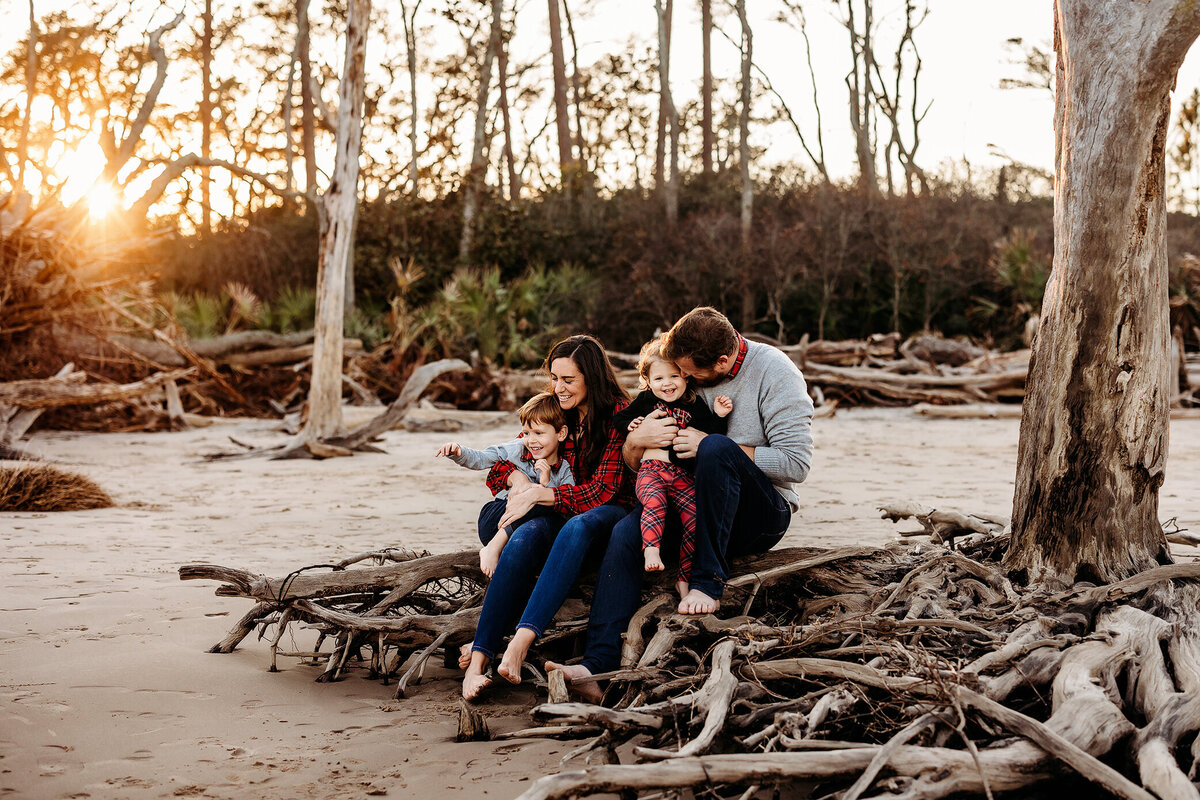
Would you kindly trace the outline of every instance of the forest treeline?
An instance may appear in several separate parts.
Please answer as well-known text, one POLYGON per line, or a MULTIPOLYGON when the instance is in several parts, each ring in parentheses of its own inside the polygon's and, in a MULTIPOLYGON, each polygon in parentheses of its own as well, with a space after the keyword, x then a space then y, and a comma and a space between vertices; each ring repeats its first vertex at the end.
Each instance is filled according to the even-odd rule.
MULTIPOLYGON (((627 351, 695 305, 710 304, 725 310, 742 328, 792 344, 802 338, 860 338, 876 332, 933 330, 949 336, 965 335, 1002 348, 1020 346, 1026 319, 1039 308, 1052 257, 1052 202, 1047 198, 1011 199, 968 187, 935 184, 923 195, 886 197, 849 186, 776 181, 758 188, 751 247, 740 246, 736 174, 695 177, 681 187, 679 222, 669 226, 653 193, 628 190, 608 196, 551 192, 514 202, 490 195, 482 205, 476 248, 470 267, 459 260, 460 196, 454 192, 435 201, 372 201, 360 207, 354 261, 358 311, 350 333, 372 337, 366 320, 407 325, 434 352, 466 356, 472 348, 498 363, 529 364, 547 339, 566 329, 595 331, 610 347, 627 351)), ((290 297, 315 283, 317 230, 303 214, 275 208, 256 213, 249 222, 204 238, 173 239, 161 245, 147 265, 163 288, 181 295, 223 296, 227 312, 237 306, 227 287, 242 284, 260 298, 290 297)), ((1173 320, 1193 342, 1200 322, 1200 268, 1189 254, 1200 253, 1200 224, 1195 217, 1175 213, 1168 228, 1173 320)))

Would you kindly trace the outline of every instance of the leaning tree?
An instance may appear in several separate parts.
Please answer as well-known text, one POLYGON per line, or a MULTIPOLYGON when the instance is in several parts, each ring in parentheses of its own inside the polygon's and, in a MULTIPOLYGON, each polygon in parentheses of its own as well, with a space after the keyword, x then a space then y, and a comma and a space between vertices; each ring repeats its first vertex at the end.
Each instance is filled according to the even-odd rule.
POLYGON ((1110 580, 1128 576, 1167 558, 1157 512, 1167 453, 1169 378, 1168 282, 1165 233, 1164 152, 1170 113, 1170 94, 1184 56, 1200 31, 1200 8, 1191 0, 1155 0, 1133 3, 1093 3, 1082 0, 1056 0, 1055 11, 1056 76, 1054 260, 1030 371, 1021 426, 1009 567, 1026 571, 1031 579, 1110 580))

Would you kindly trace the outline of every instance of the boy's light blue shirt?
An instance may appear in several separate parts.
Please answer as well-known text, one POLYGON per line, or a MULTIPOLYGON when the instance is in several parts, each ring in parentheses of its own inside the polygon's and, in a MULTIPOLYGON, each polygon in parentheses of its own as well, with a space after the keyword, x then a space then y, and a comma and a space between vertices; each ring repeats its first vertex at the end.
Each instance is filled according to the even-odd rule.
MULTIPOLYGON (((504 444, 489 446, 481 451, 460 445, 460 455, 449 455, 450 459, 461 466, 477 470, 489 469, 493 465, 501 461, 507 461, 534 483, 538 483, 540 478, 532 460, 524 458, 526 451, 522 440, 518 439, 504 444)), ((574 477, 569 463, 560 456, 559 462, 552 467, 548 487, 550 488, 566 485, 574 485, 574 477)), ((498 499, 507 499, 508 490, 503 490, 494 495, 498 499)))

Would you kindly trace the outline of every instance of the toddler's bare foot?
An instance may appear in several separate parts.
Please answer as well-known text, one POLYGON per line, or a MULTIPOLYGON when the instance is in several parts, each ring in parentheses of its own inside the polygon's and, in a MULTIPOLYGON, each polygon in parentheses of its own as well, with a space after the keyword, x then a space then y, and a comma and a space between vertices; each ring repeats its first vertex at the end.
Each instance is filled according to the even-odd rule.
POLYGON ((599 704, 602 698, 603 694, 597 681, 593 680, 586 680, 579 683, 572 683, 573 680, 584 678, 591 678, 592 674, 587 668, 581 665, 565 665, 547 661, 545 665, 547 672, 558 670, 562 671, 566 680, 568 690, 587 702, 599 704))
POLYGON ((457 662, 460 669, 466 669, 470 666, 473 642, 469 642, 461 646, 460 650, 460 654, 457 662))
POLYGON ((679 613, 687 615, 700 615, 713 613, 719 609, 720 605, 719 600, 711 597, 697 589, 690 589, 680 602, 678 608, 679 613))
POLYGON ((681 600, 689 593, 689 583, 685 580, 681 579, 676 582, 676 588, 677 592, 681 598, 681 600))
POLYGON ((644 568, 646 572, 655 572, 664 570, 665 566, 660 557, 660 549, 656 547, 646 547, 644 550, 644 560, 645 566, 644 568))
POLYGON ((497 671, 508 682, 515 684, 521 684, 521 671, 530 647, 536 639, 536 635, 529 628, 518 628, 505 651, 497 671))

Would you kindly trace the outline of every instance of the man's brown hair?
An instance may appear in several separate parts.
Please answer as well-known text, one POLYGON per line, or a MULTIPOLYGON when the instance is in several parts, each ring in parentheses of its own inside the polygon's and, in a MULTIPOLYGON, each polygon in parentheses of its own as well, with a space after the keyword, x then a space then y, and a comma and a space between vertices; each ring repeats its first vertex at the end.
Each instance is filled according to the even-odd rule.
POLYGON ((520 408, 518 414, 521 424, 548 424, 557 432, 567 425, 566 418, 558 399, 553 393, 543 392, 534 396, 520 408))
POLYGON ((676 363, 681 358, 689 358, 695 367, 702 369, 711 368, 721 356, 731 356, 738 348, 738 332, 724 315, 712 307, 697 307, 680 318, 663 337, 662 356, 676 363))

